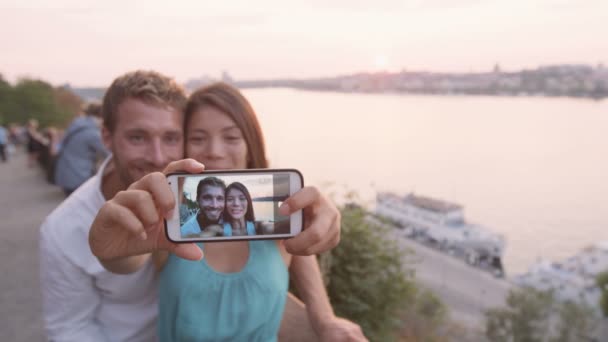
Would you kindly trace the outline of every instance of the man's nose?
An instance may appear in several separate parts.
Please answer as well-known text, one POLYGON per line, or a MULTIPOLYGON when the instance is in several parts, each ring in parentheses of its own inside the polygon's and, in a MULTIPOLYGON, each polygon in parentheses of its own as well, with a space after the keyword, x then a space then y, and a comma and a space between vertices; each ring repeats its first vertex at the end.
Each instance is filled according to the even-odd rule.
POLYGON ((150 155, 149 153, 150 160, 153 164, 154 166, 158 168, 162 168, 166 166, 165 163, 166 159, 162 144, 160 140, 161 139, 153 139, 150 148, 150 155))

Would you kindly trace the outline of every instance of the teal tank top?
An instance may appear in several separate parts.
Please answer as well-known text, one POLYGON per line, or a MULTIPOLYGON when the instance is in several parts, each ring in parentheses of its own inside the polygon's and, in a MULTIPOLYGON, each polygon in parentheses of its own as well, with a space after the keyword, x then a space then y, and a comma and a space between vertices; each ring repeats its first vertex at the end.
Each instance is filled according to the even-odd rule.
MULTIPOLYGON (((246 221, 246 225, 247 235, 256 235, 255 227, 253 222, 251 221, 246 221)), ((224 236, 232 236, 232 227, 230 223, 227 222, 223 224, 224 234, 224 236)))
MULTIPOLYGON (((198 261, 189 261, 170 254, 169 258, 160 275, 158 333, 160 342, 175 341, 276 341, 284 309, 288 288, 289 275, 285 264, 275 241, 249 241, 249 257, 243 269, 235 273, 221 273, 214 270, 207 264, 205 259, 198 261)), ((198 245, 203 248, 203 244, 198 245)))

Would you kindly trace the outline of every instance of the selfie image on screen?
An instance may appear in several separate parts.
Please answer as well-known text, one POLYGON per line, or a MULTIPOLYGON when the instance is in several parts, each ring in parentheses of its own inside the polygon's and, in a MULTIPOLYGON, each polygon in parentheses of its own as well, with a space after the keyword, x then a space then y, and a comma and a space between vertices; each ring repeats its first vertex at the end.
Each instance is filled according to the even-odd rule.
POLYGON ((220 176, 202 175, 181 176, 179 180, 181 196, 178 201, 180 213, 180 230, 182 238, 202 238, 236 236, 247 236, 277 234, 290 234, 290 221, 289 216, 279 215, 279 206, 289 195, 289 174, 253 174, 251 175, 224 175, 220 176))

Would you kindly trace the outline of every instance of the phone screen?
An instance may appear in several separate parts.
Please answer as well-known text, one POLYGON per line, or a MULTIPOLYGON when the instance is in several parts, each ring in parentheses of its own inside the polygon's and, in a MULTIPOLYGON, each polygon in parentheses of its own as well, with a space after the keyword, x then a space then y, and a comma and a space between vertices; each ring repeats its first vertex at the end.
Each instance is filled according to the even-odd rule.
POLYGON ((168 234, 173 241, 176 236, 181 241, 199 241, 291 237, 301 229, 301 224, 293 229, 293 217, 279 214, 279 207, 290 195, 301 187, 301 178, 298 173, 292 172, 249 171, 240 173, 206 172, 202 174, 168 176, 175 193, 178 207, 178 215, 168 222, 168 234), (179 232, 175 231, 179 221, 179 232))

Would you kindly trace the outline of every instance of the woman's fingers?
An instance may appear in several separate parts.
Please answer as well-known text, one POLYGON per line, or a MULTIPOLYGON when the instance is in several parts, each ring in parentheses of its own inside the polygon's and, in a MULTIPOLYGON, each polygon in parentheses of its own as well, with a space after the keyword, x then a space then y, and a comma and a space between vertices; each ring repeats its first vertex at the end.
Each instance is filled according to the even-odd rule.
POLYGON ((297 211, 314 205, 318 203, 322 196, 318 189, 314 187, 305 187, 300 190, 292 195, 284 201, 279 210, 282 215, 289 215, 297 211))
POLYGON ((282 215, 287 215, 299 210, 304 209, 305 225, 302 232, 292 239, 285 241, 285 246, 288 252, 298 255, 310 255, 324 252, 334 247, 338 244, 340 237, 340 224, 341 220, 339 211, 333 204, 314 187, 306 187, 288 198, 283 204, 280 209, 282 215))
POLYGON ((311 255, 320 253, 328 250, 334 247, 339 240, 339 227, 335 227, 336 216, 329 213, 320 213, 309 220, 310 224, 304 227, 303 231, 293 238, 285 241, 286 250, 292 254, 299 255, 311 255))

